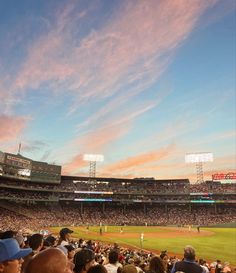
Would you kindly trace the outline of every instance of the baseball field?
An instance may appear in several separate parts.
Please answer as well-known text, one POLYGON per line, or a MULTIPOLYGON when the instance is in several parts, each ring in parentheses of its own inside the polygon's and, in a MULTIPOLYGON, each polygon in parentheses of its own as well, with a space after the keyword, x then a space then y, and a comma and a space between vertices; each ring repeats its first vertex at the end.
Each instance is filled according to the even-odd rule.
MULTIPOLYGON (((161 250, 167 250, 170 255, 176 255, 182 258, 183 249, 185 245, 192 245, 196 250, 197 258, 202 258, 212 262, 219 258, 222 262, 227 261, 232 265, 236 266, 236 228, 201 228, 199 233, 196 228, 191 228, 191 230, 187 227, 166 227, 126 226, 122 227, 118 226, 102 226, 102 233, 99 226, 90 226, 89 228, 82 226, 80 227, 70 227, 74 232, 72 237, 80 239, 78 238, 97 240, 107 242, 116 242, 123 246, 127 246, 131 248, 141 248, 159 254, 161 250), (143 232, 143 240, 141 240, 141 235, 143 232)), ((54 227, 49 229, 54 233, 57 234, 62 227, 54 227)))

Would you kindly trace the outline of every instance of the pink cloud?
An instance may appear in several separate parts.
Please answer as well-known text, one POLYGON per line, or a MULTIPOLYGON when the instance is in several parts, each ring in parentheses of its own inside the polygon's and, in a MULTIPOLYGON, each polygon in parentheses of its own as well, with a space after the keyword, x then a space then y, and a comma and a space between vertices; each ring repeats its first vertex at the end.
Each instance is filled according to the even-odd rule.
POLYGON ((63 55, 61 47, 63 43, 62 39, 58 33, 53 31, 45 37, 41 37, 32 47, 29 52, 29 56, 26 62, 23 66, 16 79, 14 87, 15 90, 23 90, 29 87, 33 88, 37 88, 43 83, 47 83, 48 81, 55 80, 63 81, 64 80, 71 75, 72 71, 70 64, 67 64, 65 60, 57 53, 59 52, 63 55))
POLYGON ((83 152, 86 153, 100 153, 105 152, 106 148, 112 143, 126 134, 130 129, 128 124, 120 124, 119 126, 115 126, 111 125, 103 128, 96 129, 93 131, 86 134, 78 139, 75 143, 80 146, 83 152))
POLYGON ((19 136, 25 128, 27 124, 28 118, 24 117, 14 117, 1 115, 0 118, 0 125, 1 123, 0 130, 0 141, 1 143, 5 143, 12 140, 15 140, 17 136, 19 136))
POLYGON ((209 7, 213 5, 216 1, 193 1, 189 2, 176 0, 166 1, 159 1, 151 0, 146 2, 140 1, 125 3, 107 24, 96 32, 92 32, 79 43, 75 41, 75 37, 71 34, 78 25, 79 20, 89 20, 89 13, 85 11, 72 16, 73 5, 69 5, 61 12, 57 14, 58 18, 50 31, 41 37, 34 43, 29 51, 27 59, 18 74, 12 88, 16 90, 23 90, 29 87, 37 88, 45 82, 58 91, 67 90, 77 94, 78 99, 90 99, 107 97, 122 92, 135 92, 137 86, 142 82, 139 92, 143 91, 157 80, 164 71, 173 57, 173 53, 184 41, 192 31, 202 13, 209 7), (123 89, 127 84, 131 85, 124 91, 123 89))
POLYGON ((138 1, 135 6, 127 4, 119 17, 105 27, 102 31, 93 33, 83 41, 82 46, 77 49, 78 56, 86 56, 86 62, 82 62, 81 67, 86 73, 80 73, 87 78, 82 78, 79 87, 83 89, 85 86, 87 92, 83 92, 82 96, 86 97, 95 96, 110 96, 112 91, 114 94, 120 90, 122 84, 132 83, 138 80, 143 80, 150 85, 162 74, 169 62, 169 58, 172 58, 171 54, 186 38, 193 28, 202 12, 206 9, 208 5, 197 1, 186 7, 185 2, 175 1, 165 1, 161 2, 155 1, 147 1, 149 2, 138 1), (91 67, 97 67, 95 75, 93 69, 91 72, 91 67), (92 58, 89 58, 89 52, 93 52, 92 58))
POLYGON ((153 163, 161 160, 167 157, 172 153, 175 148, 175 146, 174 145, 170 145, 166 148, 155 151, 136 155, 112 164, 108 165, 102 169, 102 172, 109 173, 113 173, 121 175, 122 174, 126 174, 131 170, 136 172, 135 169, 139 172, 139 168, 142 168, 143 165, 150 164, 154 164, 153 163))
POLYGON ((71 161, 63 166, 62 171, 63 175, 70 175, 77 171, 86 166, 87 163, 84 161, 83 160, 83 154, 78 154, 80 155, 75 156, 71 161))

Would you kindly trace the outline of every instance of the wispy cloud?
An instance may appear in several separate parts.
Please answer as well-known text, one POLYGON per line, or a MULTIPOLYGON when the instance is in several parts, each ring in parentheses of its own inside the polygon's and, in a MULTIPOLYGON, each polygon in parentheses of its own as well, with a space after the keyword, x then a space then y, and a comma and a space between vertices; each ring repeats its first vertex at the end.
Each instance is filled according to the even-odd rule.
POLYGON ((79 154, 73 158, 69 163, 64 165, 62 169, 62 173, 65 175, 78 174, 80 171, 81 173, 81 168, 85 167, 87 163, 83 160, 83 154, 79 154))
POLYGON ((132 173, 136 173, 135 169, 137 170, 144 165, 151 164, 149 163, 153 164, 167 157, 172 153, 175 148, 175 145, 169 145, 168 147, 155 151, 145 153, 136 155, 120 161, 106 166, 106 167, 102 168, 101 172, 110 173, 115 173, 115 174, 120 176, 123 174, 132 173))
POLYGON ((48 145, 48 144, 42 141, 38 140, 34 140, 32 141, 30 140, 26 142, 21 142, 21 147, 24 152, 27 152, 38 151, 47 147, 48 145))
POLYGON ((74 5, 70 3, 57 15, 56 21, 51 24, 51 28, 46 34, 42 35, 34 42, 29 50, 28 55, 11 86, 12 92, 24 92, 29 88, 36 89, 43 84, 47 84, 53 91, 60 92, 66 90, 78 98, 73 107, 81 100, 110 97, 121 92, 142 92, 159 78, 173 57, 173 53, 179 47, 192 31, 202 13, 216 1, 191 1, 187 6, 185 1, 153 1, 147 1, 125 2, 103 27, 90 33, 81 40, 76 40, 72 34, 83 20, 89 20, 89 12, 84 11, 83 16, 76 10, 74 5))
POLYGON ((230 0, 226 1, 217 1, 217 5, 214 6, 211 12, 212 13, 207 14, 206 20, 202 21, 200 24, 200 26, 204 27, 214 23, 218 21, 228 14, 231 13, 235 13, 236 8, 236 4, 234 0, 230 0))
POLYGON ((0 118, 0 125, 1 123, 0 130, 0 143, 6 143, 10 141, 14 140, 22 133, 26 126, 29 119, 28 117, 18 117, 1 115, 0 118))
MULTIPOLYGON (((195 141, 194 145, 198 146, 201 145, 209 143, 215 143, 225 141, 232 139, 235 140, 235 145, 234 145, 236 148, 236 131, 227 131, 225 132, 220 132, 213 134, 207 136, 202 138, 202 139, 195 141)), ((234 149, 234 147, 231 148, 234 149)))
POLYGON ((78 129, 83 129, 83 127, 94 126, 99 123, 102 124, 113 124, 113 126, 116 124, 122 123, 128 120, 132 120, 141 115, 158 106, 165 98, 171 92, 168 90, 162 90, 150 101, 143 101, 138 103, 138 105, 127 103, 132 97, 134 94, 131 92, 127 94, 123 94, 119 95, 112 99, 105 105, 93 114, 92 114, 82 123, 78 125, 78 129), (117 119, 116 116, 120 116, 117 119))

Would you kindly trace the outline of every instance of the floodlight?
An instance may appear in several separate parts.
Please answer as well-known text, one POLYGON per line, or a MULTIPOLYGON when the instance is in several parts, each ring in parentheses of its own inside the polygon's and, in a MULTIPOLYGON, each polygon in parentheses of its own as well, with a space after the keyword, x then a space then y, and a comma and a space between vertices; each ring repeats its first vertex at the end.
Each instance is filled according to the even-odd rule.
POLYGON ((209 152, 204 152, 202 153, 190 153, 185 155, 185 163, 196 163, 197 178, 197 182, 200 183, 204 182, 203 169, 203 163, 206 162, 213 162, 213 154, 209 152))
POLYGON ((84 154, 83 159, 85 161, 89 161, 90 163, 90 167, 89 174, 90 178, 94 178, 96 173, 96 162, 103 162, 104 160, 104 155, 100 154, 84 154))
POLYGON ((83 159, 84 161, 88 161, 103 162, 104 160, 104 155, 100 154, 84 154, 83 159))
POLYGON ((211 153, 192 153, 190 154, 186 154, 185 157, 185 161, 186 163, 190 163, 207 162, 212 162, 213 160, 213 154, 211 153))

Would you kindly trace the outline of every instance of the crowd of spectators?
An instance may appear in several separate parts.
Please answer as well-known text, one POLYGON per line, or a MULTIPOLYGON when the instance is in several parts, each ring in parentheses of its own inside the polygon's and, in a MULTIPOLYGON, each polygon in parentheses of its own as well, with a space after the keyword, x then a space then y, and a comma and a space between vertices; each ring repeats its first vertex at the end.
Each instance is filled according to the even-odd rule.
POLYGON ((5 273, 102 273, 175 273, 179 272, 192 273, 230 273, 235 272, 226 261, 223 263, 219 260, 208 262, 201 258, 197 258, 195 250, 190 244, 183 249, 183 257, 170 256, 167 250, 164 250, 159 253, 155 253, 138 249, 131 249, 126 247, 120 246, 116 243, 112 244, 103 243, 96 241, 73 238, 73 230, 66 228, 62 228, 58 234, 48 234, 44 236, 40 233, 26 234, 21 231, 8 230, 0 232, 0 272, 5 273))
POLYGON ((220 182, 212 181, 208 181, 198 184, 190 184, 190 192, 194 193, 195 192, 207 192, 219 194, 224 193, 235 193, 236 191, 236 183, 226 183, 224 184, 220 182))
POLYGON ((184 194, 195 193, 214 193, 218 194, 225 193, 235 193, 236 189, 236 183, 230 183, 224 184, 220 182, 212 181, 208 181, 198 184, 190 184, 189 181, 169 182, 163 182, 154 180, 150 182, 145 181, 139 182, 131 180, 133 182, 102 182, 96 181, 92 182, 86 181, 80 181, 74 184, 73 180, 62 181, 62 179, 60 184, 45 184, 32 182, 18 181, 0 180, 0 188, 7 188, 27 190, 35 190, 53 192, 65 192, 72 193, 75 191, 94 191, 113 192, 113 194, 132 194, 151 195, 180 193, 184 194))
POLYGON ((214 191, 204 184, 191 186, 192 191, 187 193, 186 194, 186 189, 178 189, 172 188, 172 192, 167 192, 155 189, 156 188, 150 189, 140 188, 138 192, 133 189, 129 191, 116 189, 114 192, 110 191, 106 193, 104 189, 100 192, 94 189, 91 191, 79 189, 72 191, 68 187, 67 191, 63 188, 62 190, 58 184, 56 191, 52 188, 56 186, 47 185, 38 187, 30 185, 27 188, 26 185, 18 185, 0 184, 0 199, 9 199, 13 200, 17 199, 30 200, 42 200, 46 201, 55 200, 53 201, 68 200, 72 201, 75 199, 104 199, 111 200, 115 202, 127 201, 138 202, 153 203, 171 202, 183 202, 188 203, 192 200, 207 200, 205 199, 220 201, 236 201, 236 193, 235 184, 225 187, 222 185, 217 191, 214 185, 214 191))
POLYGON ((150 206, 145 209, 137 204, 132 206, 108 206, 104 207, 98 205, 94 206, 88 205, 87 206, 75 203, 68 204, 64 203, 59 205, 54 202, 43 204, 6 202, 2 204, 0 201, 0 227, 6 229, 12 228, 17 225, 18 229, 26 228, 30 228, 32 225, 37 228, 41 227, 69 225, 96 225, 101 222, 105 225, 145 225, 146 222, 149 225, 177 225, 181 226, 188 225, 197 225, 206 226, 216 224, 235 222, 236 220, 236 208, 227 206, 221 207, 216 212, 213 206, 195 206, 190 210, 188 206, 150 206))

